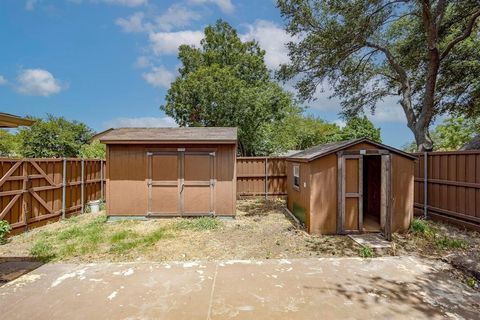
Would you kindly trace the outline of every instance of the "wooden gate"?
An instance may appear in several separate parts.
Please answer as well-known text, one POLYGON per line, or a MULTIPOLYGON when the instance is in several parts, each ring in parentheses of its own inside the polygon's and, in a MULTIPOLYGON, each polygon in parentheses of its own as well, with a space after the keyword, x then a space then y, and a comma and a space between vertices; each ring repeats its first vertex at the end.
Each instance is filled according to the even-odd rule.
POLYGON ((57 220, 62 216, 68 216, 79 212, 83 212, 85 203, 91 200, 103 199, 104 182, 103 173, 104 162, 100 160, 64 159, 47 158, 23 159, 0 158, 0 220, 9 221, 14 234, 43 224, 49 221, 57 220))

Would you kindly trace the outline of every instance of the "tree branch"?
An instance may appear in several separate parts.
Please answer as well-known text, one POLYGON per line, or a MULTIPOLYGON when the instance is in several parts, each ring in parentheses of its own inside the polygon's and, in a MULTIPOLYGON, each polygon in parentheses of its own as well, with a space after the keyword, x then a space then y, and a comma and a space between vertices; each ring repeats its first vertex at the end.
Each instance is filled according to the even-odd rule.
POLYGON ((480 10, 477 10, 479 11, 475 12, 468 23, 466 28, 463 33, 454 39, 450 42, 442 53, 441 52, 440 60, 443 60, 456 45, 470 36, 479 16, 480 16, 480 10))

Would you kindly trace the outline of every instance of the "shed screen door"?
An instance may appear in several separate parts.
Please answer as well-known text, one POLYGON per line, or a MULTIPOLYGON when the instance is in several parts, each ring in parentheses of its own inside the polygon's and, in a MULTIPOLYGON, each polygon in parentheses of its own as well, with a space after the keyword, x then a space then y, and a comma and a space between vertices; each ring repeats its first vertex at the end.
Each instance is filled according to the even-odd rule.
POLYGON ((346 233, 354 231, 356 232, 363 229, 363 173, 363 159, 361 155, 345 155, 340 157, 339 158, 339 181, 339 191, 341 195, 339 204, 340 208, 339 227, 340 225, 339 233, 346 233))

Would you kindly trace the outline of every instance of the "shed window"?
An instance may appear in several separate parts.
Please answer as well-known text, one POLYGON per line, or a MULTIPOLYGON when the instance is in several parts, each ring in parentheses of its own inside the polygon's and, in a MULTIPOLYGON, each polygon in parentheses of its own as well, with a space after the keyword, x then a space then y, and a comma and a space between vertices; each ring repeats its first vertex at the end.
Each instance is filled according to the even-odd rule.
POLYGON ((293 186, 299 189, 300 185, 299 165, 293 165, 293 186))

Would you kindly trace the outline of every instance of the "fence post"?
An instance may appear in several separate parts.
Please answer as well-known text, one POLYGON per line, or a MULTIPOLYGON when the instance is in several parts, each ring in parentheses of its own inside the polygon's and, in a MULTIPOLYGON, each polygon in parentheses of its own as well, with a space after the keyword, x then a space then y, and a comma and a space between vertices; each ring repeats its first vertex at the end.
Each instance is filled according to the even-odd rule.
POLYGON ((67 162, 66 158, 63 158, 63 171, 62 176, 63 174, 62 181, 62 219, 65 219, 66 211, 66 176, 67 162))
POLYGON ((424 216, 425 220, 427 218, 428 208, 427 209, 428 205, 428 153, 426 150, 424 153, 424 216))
POLYGON ((85 185, 84 180, 84 160, 82 157, 81 162, 81 214, 85 213, 84 212, 84 189, 85 185))
POLYGON ((100 163, 100 180, 101 192, 100 199, 103 203, 104 198, 103 193, 103 179, 104 181, 103 174, 104 176, 103 169, 103 161, 101 158, 100 163))
POLYGON ((268 159, 266 156, 265 158, 265 200, 268 200, 268 165, 267 161, 268 163, 268 159))

